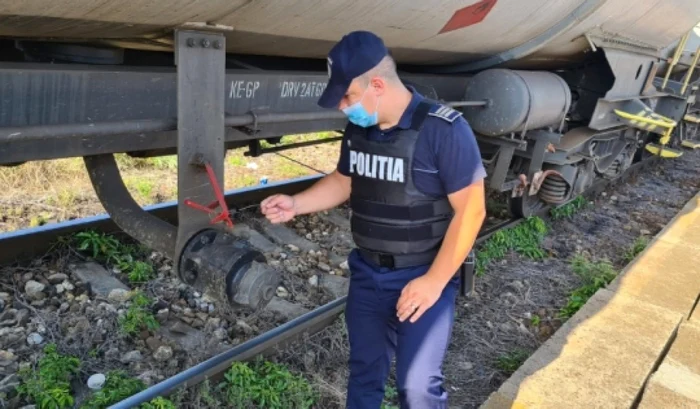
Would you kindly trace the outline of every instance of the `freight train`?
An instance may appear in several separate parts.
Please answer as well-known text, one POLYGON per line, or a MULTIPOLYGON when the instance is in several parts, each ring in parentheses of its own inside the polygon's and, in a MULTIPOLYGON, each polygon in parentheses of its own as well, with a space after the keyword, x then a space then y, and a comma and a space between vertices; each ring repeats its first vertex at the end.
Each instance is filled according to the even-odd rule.
POLYGON ((388 1, 234 0, 186 1, 0 0, 0 166, 16 166, 28 161, 82 156, 97 194, 113 220, 131 236, 171 257, 183 282, 219 293, 232 305, 261 308, 270 300, 279 277, 260 253, 225 231, 230 216, 220 193, 225 150, 246 147, 251 155, 265 154, 260 140, 277 143, 283 135, 330 130, 342 131, 347 120, 341 113, 322 110, 316 103, 327 82, 326 53, 347 32, 360 29, 373 31, 384 39, 398 65, 402 79, 428 97, 461 111, 475 132, 488 173, 488 189, 508 193, 511 212, 524 217, 544 207, 565 204, 601 178, 615 178, 635 162, 651 155, 671 159, 697 147, 700 34, 700 3, 696 0, 558 0, 464 0, 388 1), (128 194, 112 156, 123 151, 134 156, 178 155, 178 226, 145 213, 128 194), (211 213, 224 224, 211 226, 211 213))

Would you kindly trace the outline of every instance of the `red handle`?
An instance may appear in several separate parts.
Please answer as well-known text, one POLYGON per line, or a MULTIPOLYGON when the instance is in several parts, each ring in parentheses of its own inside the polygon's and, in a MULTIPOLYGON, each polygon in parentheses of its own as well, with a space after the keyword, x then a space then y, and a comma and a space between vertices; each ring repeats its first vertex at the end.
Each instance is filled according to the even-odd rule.
POLYGON ((206 207, 188 199, 184 200, 184 204, 197 210, 199 210, 209 214, 216 213, 214 209, 221 206, 222 211, 213 218, 210 223, 214 224, 224 221, 229 228, 233 228, 233 223, 230 217, 230 214, 224 198, 223 193, 218 184, 212 167, 207 163, 204 164, 207 171, 210 182, 213 188, 216 200, 207 206, 206 207))

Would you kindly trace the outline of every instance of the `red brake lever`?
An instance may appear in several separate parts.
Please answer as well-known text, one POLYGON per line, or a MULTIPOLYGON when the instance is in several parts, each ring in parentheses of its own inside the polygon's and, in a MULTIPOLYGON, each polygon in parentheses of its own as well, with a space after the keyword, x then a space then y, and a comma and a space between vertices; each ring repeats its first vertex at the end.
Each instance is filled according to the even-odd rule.
POLYGON ((205 207, 202 205, 187 199, 184 202, 185 205, 209 214, 216 214, 216 216, 211 220, 211 224, 215 224, 224 221, 229 228, 233 228, 233 223, 221 189, 220 188, 212 167, 207 163, 205 163, 206 170, 215 194, 216 200, 205 207), (221 212, 217 214, 214 210, 218 207, 221 207, 221 212))

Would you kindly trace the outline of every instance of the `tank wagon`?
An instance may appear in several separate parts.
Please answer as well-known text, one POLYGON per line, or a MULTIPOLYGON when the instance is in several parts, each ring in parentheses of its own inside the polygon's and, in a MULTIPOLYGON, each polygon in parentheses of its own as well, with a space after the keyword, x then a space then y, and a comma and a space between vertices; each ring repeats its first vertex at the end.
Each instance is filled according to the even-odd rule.
POLYGON ((285 134, 343 129, 347 120, 341 113, 322 110, 315 104, 327 81, 326 52, 344 33, 359 29, 370 30, 383 37, 397 62, 403 79, 427 96, 463 112, 476 134, 488 172, 488 188, 509 194, 512 213, 525 217, 542 206, 566 204, 599 178, 613 178, 646 155, 681 156, 683 147, 694 148, 700 116, 697 105, 700 4, 697 0, 558 0, 473 0, 377 1, 233 0, 190 1, 0 0, 0 165, 14 166, 30 161, 82 156, 98 197, 114 221, 131 236, 171 257, 182 280, 195 287, 214 290, 233 305, 260 309, 271 299, 279 279, 260 253, 225 233, 229 215, 220 193, 225 149, 248 147, 250 155, 264 154, 260 140, 276 143, 285 134), (178 153, 178 226, 174 226, 144 212, 128 194, 112 156, 123 151, 136 157, 178 153), (215 212, 222 224, 211 225, 210 212, 215 212))

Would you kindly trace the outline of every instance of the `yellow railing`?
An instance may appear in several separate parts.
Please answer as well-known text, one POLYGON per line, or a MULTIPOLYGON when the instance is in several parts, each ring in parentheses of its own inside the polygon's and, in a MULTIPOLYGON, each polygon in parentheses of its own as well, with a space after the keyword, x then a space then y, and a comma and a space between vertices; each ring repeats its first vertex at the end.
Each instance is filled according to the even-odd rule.
POLYGON ((700 45, 698 45, 697 49, 696 49, 694 57, 690 67, 686 74, 683 85, 681 89, 681 94, 684 94, 695 68, 698 63, 698 61, 700 54, 700 45))
POLYGON ((665 129, 659 141, 661 145, 660 147, 652 144, 648 144, 644 147, 651 153, 664 157, 678 157, 682 155, 682 152, 672 149, 663 147, 670 141, 671 135, 677 123, 670 119, 651 111, 643 110, 636 114, 632 114, 618 109, 613 110, 616 115, 627 120, 633 126, 639 129, 651 131, 658 133, 657 128, 665 129), (647 113, 650 117, 644 115, 647 113))
POLYGON ((687 41, 692 31, 689 31, 683 36, 676 49, 673 58, 668 66, 666 74, 661 88, 665 88, 671 73, 675 66, 678 62, 683 52, 687 41))
POLYGON ((657 127, 666 128, 660 141, 664 146, 670 139, 671 134, 676 125, 676 122, 670 119, 652 112, 648 113, 654 117, 652 119, 642 115, 646 112, 642 111, 637 114, 632 114, 616 109, 615 113, 619 116, 627 120, 634 126, 645 130, 654 131, 657 127), (651 126, 638 126, 642 124, 646 124, 651 126))

